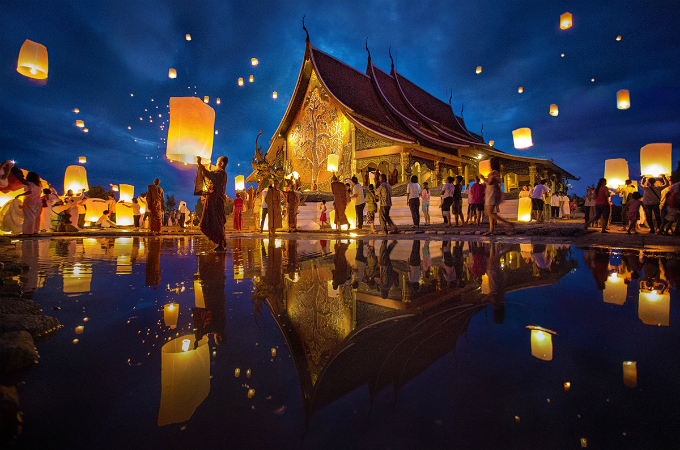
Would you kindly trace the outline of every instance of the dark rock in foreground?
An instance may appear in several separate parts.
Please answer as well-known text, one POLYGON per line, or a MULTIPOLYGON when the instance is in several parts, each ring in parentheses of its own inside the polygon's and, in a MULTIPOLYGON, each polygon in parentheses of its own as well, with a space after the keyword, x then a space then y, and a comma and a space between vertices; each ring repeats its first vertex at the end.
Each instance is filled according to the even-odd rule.
POLYGON ((35 315, 40 313, 41 309, 40 305, 36 302, 28 299, 8 298, 0 298, 0 314, 28 314, 35 315))
POLYGON ((38 338, 52 332, 57 330, 60 325, 58 319, 51 317, 39 315, 25 314, 0 314, 0 333, 5 333, 15 331, 27 331, 34 338, 38 338))
POLYGON ((16 331, 0 334, 0 374, 7 374, 33 365, 38 362, 39 356, 34 344, 32 336, 26 331, 16 331))

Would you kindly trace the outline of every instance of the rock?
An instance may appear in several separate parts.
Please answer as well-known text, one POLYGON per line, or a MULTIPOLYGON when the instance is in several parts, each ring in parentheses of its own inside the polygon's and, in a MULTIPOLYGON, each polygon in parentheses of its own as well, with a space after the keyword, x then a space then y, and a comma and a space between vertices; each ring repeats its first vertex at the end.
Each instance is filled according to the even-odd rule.
POLYGON ((27 331, 15 331, 1 334, 0 335, 0 373, 5 374, 30 366, 38 362, 39 355, 35 347, 33 339, 27 331))
POLYGON ((12 386, 0 386, 0 443, 4 445, 15 443, 22 431, 23 419, 23 414, 21 411, 18 397, 16 387, 12 386))
POLYGON ((12 298, 0 298, 0 314, 39 314, 41 310, 40 305, 36 302, 31 300, 12 298))
POLYGON ((21 296, 21 287, 17 284, 3 284, 0 288, 0 297, 12 297, 17 298, 21 296))
POLYGON ((34 338, 44 335, 57 330, 60 325, 59 321, 55 318, 40 315, 20 314, 0 314, 0 333, 5 333, 15 331, 27 331, 34 338))

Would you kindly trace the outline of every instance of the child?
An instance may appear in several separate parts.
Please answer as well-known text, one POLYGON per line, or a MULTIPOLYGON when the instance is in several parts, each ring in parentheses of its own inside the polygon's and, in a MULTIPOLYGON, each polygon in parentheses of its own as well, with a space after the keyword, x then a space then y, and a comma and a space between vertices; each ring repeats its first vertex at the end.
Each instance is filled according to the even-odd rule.
POLYGON ((365 198, 367 209, 367 220, 370 225, 372 234, 376 232, 374 224, 375 215, 377 211, 377 207, 376 194, 375 189, 373 184, 369 184, 369 192, 366 194, 365 198))
POLYGON ((462 223, 464 219, 462 209, 462 186, 463 176, 457 176, 455 180, 454 189, 453 194, 452 215, 455 216, 456 227, 459 227, 459 216, 462 223))
POLYGON ((242 198, 241 193, 237 193, 234 202, 233 206, 234 210, 233 226, 236 231, 241 231, 243 226, 243 218, 242 214, 243 210, 244 202, 242 198))
POLYGON ((428 182, 423 182, 423 188, 420 195, 421 199, 422 211, 424 215, 426 225, 430 224, 429 208, 431 196, 428 182))
POLYGON ((325 228, 329 226, 327 213, 326 200, 322 200, 320 205, 319 207, 320 215, 319 220, 321 223, 321 228, 325 228))
POLYGON ((632 230, 635 234, 639 234, 636 228, 640 217, 639 212, 640 207, 642 203, 641 201, 642 195, 638 192, 634 192, 631 196, 631 200, 629 200, 630 203, 628 211, 628 217, 630 224, 626 234, 630 234, 632 230))

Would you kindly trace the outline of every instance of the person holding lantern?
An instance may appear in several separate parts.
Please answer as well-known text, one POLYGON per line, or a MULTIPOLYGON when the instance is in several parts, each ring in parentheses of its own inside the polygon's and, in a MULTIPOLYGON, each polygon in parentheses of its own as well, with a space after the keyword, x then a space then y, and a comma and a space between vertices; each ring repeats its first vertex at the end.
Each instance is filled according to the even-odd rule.
POLYGON ((229 159, 225 156, 220 156, 217 161, 217 167, 213 170, 206 169, 201 163, 201 157, 197 155, 197 174, 202 176, 210 181, 213 188, 206 196, 202 218, 199 225, 202 232, 211 240, 217 244, 215 251, 226 251, 226 242, 224 234, 224 228, 226 221, 225 211, 226 199, 225 195, 227 179, 227 175, 225 170, 229 159))

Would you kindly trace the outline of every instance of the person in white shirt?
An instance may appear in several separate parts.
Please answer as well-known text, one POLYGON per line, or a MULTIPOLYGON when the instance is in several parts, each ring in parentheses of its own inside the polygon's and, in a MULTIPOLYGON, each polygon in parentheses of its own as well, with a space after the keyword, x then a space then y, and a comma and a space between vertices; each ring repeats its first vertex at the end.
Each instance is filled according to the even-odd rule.
POLYGON ((102 228, 115 228, 118 226, 113 222, 111 221, 109 217, 110 213, 109 210, 105 210, 96 223, 96 226, 102 228))
POLYGON ((560 193, 555 193, 555 194, 551 196, 551 218, 554 219, 558 219, 560 216, 560 206, 561 198, 562 198, 560 193))
POLYGON ((356 223, 356 229, 362 229, 364 220, 364 208, 366 203, 364 194, 363 187, 358 181, 358 177, 354 176, 351 179, 352 184, 352 188, 350 198, 354 199, 355 203, 356 223))
POLYGON ((419 208, 420 210, 420 200, 421 188, 418 182, 418 177, 414 175, 411 178, 411 182, 407 186, 407 198, 408 204, 412 217, 414 227, 419 227, 420 215, 419 208))
POLYGON ((137 198, 132 198, 132 208, 134 225, 136 229, 140 229, 141 208, 137 198))
POLYGON ((536 185, 533 190, 531 194, 532 204, 532 211, 535 211, 536 217, 537 222, 541 223, 544 219, 544 198, 550 191, 546 184, 547 180, 545 179, 540 181, 542 182, 536 185))
POLYGON ((450 227, 451 225, 451 206, 453 203, 453 195, 454 191, 453 182, 453 177, 447 177, 446 182, 443 186, 441 190, 441 203, 442 215, 444 220, 444 224, 450 227))

